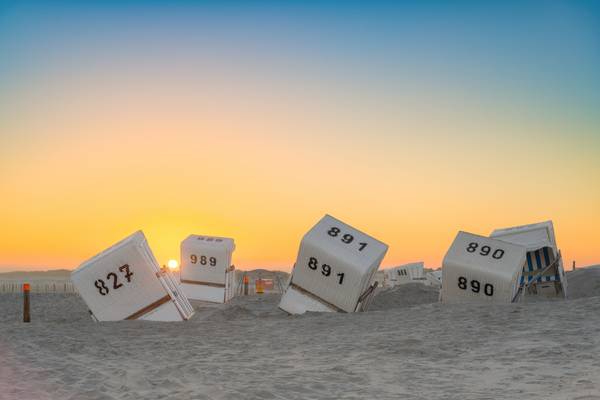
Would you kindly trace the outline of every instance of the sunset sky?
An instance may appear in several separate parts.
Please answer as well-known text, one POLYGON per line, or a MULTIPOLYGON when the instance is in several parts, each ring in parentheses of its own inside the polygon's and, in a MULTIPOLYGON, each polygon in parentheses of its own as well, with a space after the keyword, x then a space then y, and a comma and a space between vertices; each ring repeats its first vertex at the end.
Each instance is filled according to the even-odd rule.
POLYGON ((291 269, 302 235, 327 212, 390 245, 383 266, 422 260, 437 268, 458 230, 488 235, 494 228, 553 220, 568 270, 573 259, 580 265, 600 263, 600 8, 589 2, 391 2, 150 2, 39 2, 0 2, 0 270, 71 268, 138 229, 143 229, 160 263, 178 257, 180 242, 190 233, 235 237, 234 263, 243 270, 258 267, 291 269))

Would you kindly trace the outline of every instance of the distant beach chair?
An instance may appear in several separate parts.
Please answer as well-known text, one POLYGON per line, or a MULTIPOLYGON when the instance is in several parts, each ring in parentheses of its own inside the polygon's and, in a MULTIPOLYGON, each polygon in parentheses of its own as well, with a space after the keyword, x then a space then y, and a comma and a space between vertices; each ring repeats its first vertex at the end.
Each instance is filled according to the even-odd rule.
POLYGON ((385 244, 326 214, 302 239, 297 259, 286 289, 279 304, 279 308, 291 314, 300 314, 308 311, 319 312, 347 312, 364 311, 371 301, 377 282, 373 283, 375 274, 388 248, 385 244))
POLYGON ((189 299, 199 300, 217 303, 225 303, 231 300, 235 295, 235 267, 231 264, 232 254, 235 249, 234 239, 230 238, 201 235, 191 235, 181 242, 181 264, 180 271, 181 283, 183 290, 189 299))
POLYGON ((425 279, 424 274, 424 262, 415 262, 383 270, 385 274, 384 286, 389 287, 414 282, 419 282, 424 283, 425 279))
POLYGON ((169 269, 161 269, 150 249, 143 233, 138 231, 83 263, 71 274, 73 284, 87 305, 93 320, 100 321, 136 320, 168 321, 180 321, 190 319, 194 311, 169 269))
POLYGON ((552 220, 539 223, 495 230, 489 236, 508 242, 522 245, 527 248, 526 262, 524 263, 522 275, 520 279, 518 295, 515 301, 527 296, 561 297, 567 299, 567 281, 563 266, 563 261, 557 245, 552 220))

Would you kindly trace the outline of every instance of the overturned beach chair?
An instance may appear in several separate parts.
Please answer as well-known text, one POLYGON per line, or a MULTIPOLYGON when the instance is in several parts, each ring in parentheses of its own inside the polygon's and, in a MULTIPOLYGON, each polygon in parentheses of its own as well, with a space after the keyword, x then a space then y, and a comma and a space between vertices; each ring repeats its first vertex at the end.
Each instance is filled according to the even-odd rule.
POLYGON ((180 321, 189 319, 195 312, 170 271, 160 268, 148 245, 143 233, 138 231, 85 262, 70 275, 76 289, 87 305, 93 320, 100 321, 136 320, 168 321, 180 321))
POLYGON ((301 314, 308 311, 319 312, 347 312, 364 311, 370 304, 377 282, 373 283, 375 274, 388 248, 385 244, 326 214, 302 239, 297 259, 285 292, 278 307, 291 314, 301 314))
POLYGON ((445 303, 479 302, 502 303, 512 303, 519 294, 519 285, 523 272, 523 265, 526 259, 527 250, 524 246, 460 231, 443 259, 441 301, 445 303))
POLYGON ((495 230, 491 233, 490 237, 525 246, 527 250, 527 254, 519 284, 519 297, 515 300, 519 300, 526 296, 535 296, 567 298, 567 282, 564 270, 562 256, 557 246, 552 220, 540 223, 495 230))
POLYGON ((425 279, 424 274, 424 262, 417 262, 403 265, 396 267, 385 269, 384 271, 386 275, 385 286, 392 287, 398 285, 414 282, 419 282, 423 283, 425 279))
POLYGON ((183 290, 189 299, 207 301, 217 303, 226 303, 235 296, 235 267, 231 264, 232 254, 235 249, 235 244, 233 238, 216 237, 201 235, 189 235, 181 244, 181 266, 180 270, 181 284, 183 290))

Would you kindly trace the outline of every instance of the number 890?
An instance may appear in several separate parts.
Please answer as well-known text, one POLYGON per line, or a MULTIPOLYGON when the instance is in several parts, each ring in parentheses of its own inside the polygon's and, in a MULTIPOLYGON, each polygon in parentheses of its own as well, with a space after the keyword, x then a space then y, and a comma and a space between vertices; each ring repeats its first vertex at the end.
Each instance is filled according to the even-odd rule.
MULTIPOLYGON (((481 289, 481 285, 479 281, 475 280, 470 280, 471 291, 475 293, 480 293, 481 289)), ((484 294, 487 296, 493 296, 494 290, 494 285, 487 283, 484 286, 484 294)), ((463 290, 467 290, 467 279, 462 276, 458 278, 458 287, 463 290)))
MULTIPOLYGON (((482 246, 478 254, 482 256, 486 256, 490 255, 491 250, 492 250, 490 246, 486 245, 482 246)), ((473 243, 469 243, 468 247, 466 249, 467 252, 471 253, 475 253, 479 246, 479 244, 475 242, 471 242, 473 243)), ((504 252, 505 253, 503 249, 496 249, 492 254, 492 258, 496 259, 500 259, 504 256, 504 252)))

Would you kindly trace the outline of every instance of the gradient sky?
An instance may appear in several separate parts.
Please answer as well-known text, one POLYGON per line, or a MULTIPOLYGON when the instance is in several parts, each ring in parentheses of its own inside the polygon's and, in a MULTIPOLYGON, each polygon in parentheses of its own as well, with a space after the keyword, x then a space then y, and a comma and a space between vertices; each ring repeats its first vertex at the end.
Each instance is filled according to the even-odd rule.
POLYGON ((600 262, 600 7, 590 2, 368 2, 85 2, 0 2, 0 270, 72 267, 136 230, 143 229, 159 261, 178 258, 180 241, 190 233, 235 237, 234 264, 244 269, 262 266, 291 269, 301 236, 327 212, 391 245, 383 266, 421 260, 437 268, 458 230, 488 235, 495 228, 553 219, 565 262, 583 265, 600 262))

